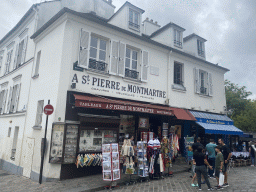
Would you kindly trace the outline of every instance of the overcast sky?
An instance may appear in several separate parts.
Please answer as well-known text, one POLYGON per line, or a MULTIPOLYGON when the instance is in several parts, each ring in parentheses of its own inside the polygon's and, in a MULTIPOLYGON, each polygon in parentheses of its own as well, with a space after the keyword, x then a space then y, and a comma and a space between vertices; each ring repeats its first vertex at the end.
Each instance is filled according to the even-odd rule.
MULTIPOLYGON (((163 0, 159 1, 155 0, 129 0, 129 2, 145 10, 143 16, 143 20, 147 17, 156 21, 162 26, 170 22, 176 23, 187 30, 184 33, 184 37, 194 32, 207 40, 206 45, 206 59, 213 63, 219 63, 220 66, 230 69, 230 72, 226 73, 225 78, 241 86, 246 86, 248 91, 250 91, 254 94, 250 98, 256 99, 256 40, 256 13, 256 0, 163 0)), ((10 30, 13 28, 30 7, 34 3, 38 3, 43 0, 1 0, 0 13, 0 39, 10 30)), ((113 3, 116 7, 116 12, 125 2, 125 0, 113 0, 113 3)))

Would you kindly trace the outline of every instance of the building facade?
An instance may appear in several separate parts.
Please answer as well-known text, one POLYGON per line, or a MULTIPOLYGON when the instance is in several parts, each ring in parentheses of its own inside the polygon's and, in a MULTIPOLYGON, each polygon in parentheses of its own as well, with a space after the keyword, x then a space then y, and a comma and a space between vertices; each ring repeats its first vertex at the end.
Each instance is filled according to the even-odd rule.
POLYGON ((101 167, 86 167, 83 173, 75 167, 75 161, 77 154, 101 153, 101 143, 118 142, 127 133, 134 136, 136 141, 141 139, 140 132, 151 130, 160 136, 163 123, 168 123, 169 127, 174 126, 182 128, 181 138, 191 134, 192 127, 197 119, 188 110, 192 110, 221 115, 225 113, 226 104, 224 82, 224 75, 228 69, 206 61, 205 46, 206 40, 195 34, 183 38, 183 33, 185 29, 173 23, 169 23, 162 27, 148 18, 142 21, 144 10, 126 2, 118 11, 114 12, 115 8, 110 0, 76 0, 71 2, 66 0, 60 0, 33 5, 21 20, 0 42, 0 91, 0 101, 1 113, 0 118, 1 166, 10 171, 37 180, 39 178, 41 154, 41 140, 44 136, 46 117, 43 113, 43 107, 49 103, 54 106, 54 112, 49 118, 47 136, 47 144, 43 176, 44 180, 68 178, 85 175, 84 172, 91 173, 101 171, 101 167))

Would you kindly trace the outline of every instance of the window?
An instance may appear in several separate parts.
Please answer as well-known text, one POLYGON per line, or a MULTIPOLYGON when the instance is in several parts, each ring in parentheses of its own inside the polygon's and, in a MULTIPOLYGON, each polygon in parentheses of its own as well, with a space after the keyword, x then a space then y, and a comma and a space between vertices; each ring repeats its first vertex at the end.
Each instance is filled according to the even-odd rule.
POLYGON ((198 94, 204 95, 213 96, 213 86, 212 77, 212 73, 204 71, 205 70, 198 69, 196 68, 194 69, 195 73, 195 92, 198 94))
POLYGON ((204 49, 204 43, 202 41, 198 40, 197 41, 198 51, 198 55, 204 57, 205 56, 204 49))
POLYGON ((140 30, 139 19, 139 13, 131 9, 129 9, 129 27, 131 27, 133 29, 140 30))
POLYGON ((12 58, 13 50, 9 50, 11 51, 8 51, 7 55, 6 66, 5 70, 5 74, 8 74, 10 69, 11 60, 12 58))
POLYGON ((37 111, 35 125, 34 127, 41 128, 42 118, 43 112, 44 100, 39 100, 37 106, 37 111))
POLYGON ((20 85, 22 84, 17 84, 13 86, 11 99, 10 104, 10 106, 9 113, 15 113, 17 109, 18 105, 19 96, 20 92, 20 85))
POLYGON ((174 45, 181 47, 182 47, 182 32, 175 29, 174 30, 174 45))
POLYGON ((25 56, 26 52, 27 44, 28 37, 26 36, 27 37, 23 38, 17 46, 16 49, 15 57, 14 68, 17 68, 22 65, 25 61, 25 56))
POLYGON ((3 61, 3 57, 4 53, 2 50, 0 53, 0 75, 1 73, 2 65, 3 61))
POLYGON ((7 94, 8 90, 7 92, 6 88, 4 91, 3 89, 0 93, 0 114, 3 114, 5 109, 7 94))
POLYGON ((200 70, 199 72, 200 82, 200 94, 202 94, 206 95, 208 90, 207 89, 207 84, 208 80, 207 73, 204 71, 200 70))
POLYGON ((91 69, 93 69, 101 71, 106 72, 107 69, 106 56, 107 41, 98 37, 92 36, 91 35, 90 50, 89 67, 91 69))
POLYGON ((13 138, 13 142, 11 154, 11 160, 15 160, 16 148, 18 139, 19 127, 15 127, 14 137, 13 138))
POLYGON ((128 78, 137 79, 138 81, 139 74, 138 70, 137 72, 138 64, 138 53, 137 51, 130 48, 126 48, 125 66, 125 77, 130 77, 128 78))
POLYGON ((9 127, 8 132, 8 137, 10 137, 11 133, 11 127, 9 127))
POLYGON ((174 84, 178 84, 183 86, 183 68, 182 64, 176 63, 174 63, 174 84))
POLYGON ((41 55, 41 51, 38 51, 37 56, 36 64, 35 69, 34 76, 38 76, 39 72, 38 74, 39 70, 40 60, 41 55))

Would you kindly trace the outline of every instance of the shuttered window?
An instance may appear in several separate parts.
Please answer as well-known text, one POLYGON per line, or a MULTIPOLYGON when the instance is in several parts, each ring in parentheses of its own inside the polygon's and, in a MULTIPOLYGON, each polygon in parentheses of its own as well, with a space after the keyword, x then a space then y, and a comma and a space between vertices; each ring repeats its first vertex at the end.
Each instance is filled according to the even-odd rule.
POLYGON ((175 29, 174 30, 174 45, 181 47, 182 47, 182 32, 175 29))
POLYGON ((8 50, 7 57, 5 70, 5 74, 8 74, 10 70, 10 67, 12 59, 13 50, 10 50, 9 52, 8 50))
POLYGON ((195 81, 195 91, 196 93, 204 95, 213 96, 213 86, 212 77, 212 73, 209 73, 203 70, 201 70, 196 68, 194 69, 195 81))
POLYGON ((4 52, 2 50, 0 53, 0 74, 1 76, 1 72, 3 61, 4 52))
POLYGON ((35 123, 35 127, 40 127, 42 123, 43 109, 44 104, 44 100, 39 100, 37 106, 37 110, 35 123))
POLYGON ((135 29, 135 30, 139 31, 140 29, 140 23, 139 25, 140 18, 140 14, 137 12, 131 9, 129 9, 129 28, 135 29))
POLYGON ((15 68, 17 68, 21 66, 25 61, 27 46, 28 36, 27 36, 21 40, 18 46, 16 46, 15 58, 14 67, 15 68))
POLYGON ((34 76, 38 76, 39 74, 39 68, 41 56, 41 51, 38 51, 37 56, 35 69, 34 76))
POLYGON ((6 103, 6 101, 8 90, 2 90, 0 94, 0 114, 3 114, 5 109, 6 103))
POLYGON ((139 76, 138 67, 138 51, 132 49, 128 47, 126 48, 125 65, 125 77, 127 77, 138 80, 139 76))
POLYGON ((11 99, 10 104, 11 102, 10 106, 9 113, 15 113, 17 111, 19 98, 20 94, 20 92, 21 84, 15 84, 17 85, 13 86, 12 96, 11 99))

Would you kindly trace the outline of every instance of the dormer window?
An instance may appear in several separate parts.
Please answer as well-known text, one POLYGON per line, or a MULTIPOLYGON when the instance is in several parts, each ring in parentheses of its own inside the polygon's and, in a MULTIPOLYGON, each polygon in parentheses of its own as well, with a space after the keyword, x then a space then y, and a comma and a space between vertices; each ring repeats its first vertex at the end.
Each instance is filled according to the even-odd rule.
POLYGON ((204 57, 205 57, 204 47, 204 43, 202 41, 198 40, 197 41, 198 55, 204 57))
POLYGON ((131 28, 138 31, 140 30, 139 19, 139 13, 131 9, 129 9, 129 28, 131 28))
POLYGON ((181 47, 182 47, 182 32, 178 30, 174 29, 174 45, 181 47))

